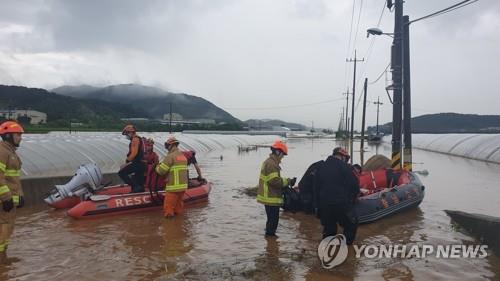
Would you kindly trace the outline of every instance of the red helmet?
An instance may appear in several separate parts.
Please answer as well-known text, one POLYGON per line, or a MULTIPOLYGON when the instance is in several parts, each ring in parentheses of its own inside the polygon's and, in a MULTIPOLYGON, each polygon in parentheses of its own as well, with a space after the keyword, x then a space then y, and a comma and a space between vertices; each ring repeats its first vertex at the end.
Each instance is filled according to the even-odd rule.
POLYGON ((336 154, 346 157, 350 157, 350 156, 346 150, 345 149, 341 147, 338 147, 333 150, 333 155, 338 155, 336 154))
POLYGON ((134 125, 130 124, 128 125, 126 125, 122 131, 122 135, 126 135, 131 132, 136 132, 136 129, 134 125))
POLYGON ((21 125, 14 121, 6 121, 0 125, 0 135, 2 135, 12 133, 24 133, 24 130, 21 125))
POLYGON ((288 149, 287 145, 282 142, 281 140, 276 140, 271 146, 272 150, 273 149, 279 150, 286 155, 288 154, 288 149))
POLYGON ((173 137, 170 137, 166 140, 165 145, 179 144, 179 142, 176 138, 172 136, 173 137))

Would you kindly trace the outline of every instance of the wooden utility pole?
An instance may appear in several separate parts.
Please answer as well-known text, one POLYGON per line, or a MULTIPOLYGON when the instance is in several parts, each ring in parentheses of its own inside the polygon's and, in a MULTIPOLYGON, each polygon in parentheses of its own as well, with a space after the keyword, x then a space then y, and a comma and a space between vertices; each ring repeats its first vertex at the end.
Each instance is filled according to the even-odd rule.
POLYGON ((394 169, 401 169, 401 149, 402 119, 402 55, 403 57, 402 48, 402 30, 403 21, 402 23, 403 15, 403 0, 395 0, 394 7, 395 14, 394 37, 392 48, 392 55, 391 64, 393 85, 392 83, 393 95, 393 117, 392 140, 392 144, 391 167, 394 169))
POLYGON ((351 157, 350 159, 351 165, 353 162, 353 156, 352 158, 353 152, 353 141, 354 135, 353 137, 354 127, 354 121, 355 95, 356 75, 356 70, 357 62, 364 62, 364 57, 362 60, 358 60, 356 54, 356 49, 354 59, 346 59, 346 62, 353 62, 354 64, 353 84, 352 101, 351 119, 350 138, 350 143, 349 141, 350 147, 350 153, 351 157))
POLYGON ((347 137, 349 133, 348 134, 349 128, 348 114, 349 102, 349 96, 350 94, 348 88, 347 91, 342 95, 346 95, 346 99, 345 116, 345 137, 347 137))
POLYGON ((363 107, 362 120, 361 135, 360 154, 360 165, 362 166, 364 163, 364 141, 365 127, 366 107, 367 87, 368 82, 368 78, 365 78, 364 87, 363 107))
POLYGON ((403 129, 404 144, 403 155, 403 165, 404 169, 408 171, 412 171, 412 142, 411 119, 411 100, 410 67, 409 27, 410 22, 409 20, 409 16, 404 16, 403 19, 403 87, 403 112, 404 116, 403 129))
POLYGON ((379 97, 378 96, 377 100, 378 101, 373 103, 377 105, 377 109, 376 124, 376 134, 378 137, 379 133, 379 106, 384 104, 379 101, 379 97))

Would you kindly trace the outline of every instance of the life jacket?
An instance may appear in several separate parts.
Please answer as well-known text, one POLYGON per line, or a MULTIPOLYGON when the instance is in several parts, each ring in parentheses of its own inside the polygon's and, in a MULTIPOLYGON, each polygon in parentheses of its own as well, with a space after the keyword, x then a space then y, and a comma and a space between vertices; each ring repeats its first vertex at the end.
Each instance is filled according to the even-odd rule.
MULTIPOLYGON (((144 150, 145 152, 143 145, 144 142, 142 137, 136 136, 132 137, 134 138, 138 138, 140 142, 139 144, 139 148, 136 156, 135 157, 131 162, 141 162, 144 156, 144 150)), ((132 139, 129 144, 129 151, 127 155, 127 157, 129 156, 132 151, 132 139)))
POLYGON ((150 139, 143 137, 141 137, 141 143, 143 154, 143 161, 147 164, 157 164, 159 160, 158 156, 153 150, 154 146, 154 142, 150 139))
POLYGON ((374 193, 382 189, 389 188, 400 185, 405 184, 410 182, 410 180, 408 172, 404 170, 382 169, 371 171, 364 171, 358 176, 362 195, 366 195, 374 193))
POLYGON ((196 161, 194 157, 195 157, 195 152, 193 151, 182 151, 183 154, 186 158, 188 162, 188 165, 195 164, 196 164, 196 161))

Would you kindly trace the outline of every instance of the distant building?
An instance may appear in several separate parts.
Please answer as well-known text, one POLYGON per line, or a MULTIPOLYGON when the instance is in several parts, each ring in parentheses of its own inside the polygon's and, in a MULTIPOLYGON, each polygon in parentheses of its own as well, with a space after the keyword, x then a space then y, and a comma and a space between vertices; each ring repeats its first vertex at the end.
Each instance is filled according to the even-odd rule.
MULTIPOLYGON (((215 120, 211 119, 204 118, 192 119, 184 119, 183 116, 177 113, 172 113, 172 123, 179 124, 216 124, 215 120)), ((166 122, 170 122, 170 114, 164 114, 163 117, 162 123, 166 122)))
POLYGON ((0 109, 0 119, 15 119, 17 120, 25 118, 29 118, 30 125, 31 124, 43 124, 47 122, 47 114, 45 113, 33 110, 21 110, 17 109, 13 110, 5 109, 0 109))
MULTIPOLYGON (((172 121, 179 121, 183 120, 183 116, 177 113, 172 113, 172 121)), ((163 120, 170 120, 170 114, 164 114, 163 116, 163 120)))
POLYGON ((189 119, 188 121, 201 123, 202 124, 216 124, 216 121, 212 119, 209 119, 201 118, 199 119, 189 119))
POLYGON ((120 120, 127 122, 146 122, 150 120, 147 118, 121 118, 120 120))

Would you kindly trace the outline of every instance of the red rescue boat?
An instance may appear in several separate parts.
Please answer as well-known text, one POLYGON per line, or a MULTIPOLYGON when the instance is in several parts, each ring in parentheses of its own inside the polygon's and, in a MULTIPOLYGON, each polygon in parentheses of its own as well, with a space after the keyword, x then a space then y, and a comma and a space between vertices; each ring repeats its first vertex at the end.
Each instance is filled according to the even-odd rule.
MULTIPOLYGON (((71 196, 55 202, 48 203, 49 206, 56 209, 67 209, 71 208, 75 206, 82 201, 80 196, 71 196)), ((117 186, 104 187, 106 188, 100 190, 95 193, 98 195, 111 195, 126 194, 131 192, 131 190, 130 186, 126 185, 115 185, 117 186)))
MULTIPOLYGON (((162 208, 163 204, 164 191, 154 192, 148 192, 111 195, 103 195, 103 194, 91 196, 90 199, 79 203, 68 211, 67 214, 72 217, 77 219, 99 217, 107 215, 114 215, 153 210, 162 208)), ((207 182, 195 187, 188 188, 184 195, 184 202, 188 204, 206 201, 211 190, 211 184, 207 182)))
MULTIPOLYGON (((49 206, 57 209, 72 208, 66 213, 70 216, 76 218, 87 218, 113 214, 119 214, 157 209, 163 206, 165 179, 157 175, 150 164, 145 174, 146 178, 144 185, 145 187, 145 192, 137 193, 131 193, 131 187, 127 185, 119 185, 104 187, 101 185, 102 177, 100 170, 95 163, 91 163, 80 166, 75 175, 67 184, 56 186, 45 200, 49 206)), ((193 203, 207 200, 209 194, 211 190, 211 184, 204 179, 190 179, 189 184, 184 196, 184 203, 193 203)))

